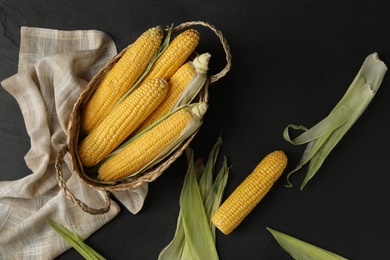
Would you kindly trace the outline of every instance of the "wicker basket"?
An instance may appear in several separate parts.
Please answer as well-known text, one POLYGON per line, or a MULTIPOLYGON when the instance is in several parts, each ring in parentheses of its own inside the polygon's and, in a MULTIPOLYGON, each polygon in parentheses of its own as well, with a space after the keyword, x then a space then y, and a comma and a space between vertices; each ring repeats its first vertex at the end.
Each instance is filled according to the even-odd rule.
MULTIPOLYGON (((180 144, 178 148, 164 160, 148 171, 114 184, 101 183, 89 177, 84 173, 83 168, 77 153, 78 140, 80 125, 80 109, 95 90, 100 80, 122 56, 128 47, 127 47, 106 64, 93 78, 86 87, 75 104, 69 120, 67 145, 62 148, 57 156, 55 165, 56 169, 58 185, 64 192, 66 197, 75 203, 84 211, 91 214, 102 214, 108 212, 111 206, 110 197, 110 193, 116 191, 123 191, 137 188, 147 182, 152 182, 162 174, 184 151, 195 136, 197 131, 192 135, 180 144), (85 183, 92 188, 105 192, 105 207, 97 209, 89 207, 85 203, 81 201, 69 190, 63 177, 62 167, 65 155, 69 155, 70 160, 73 168, 73 172, 85 183)), ((172 33, 177 32, 191 26, 200 25, 209 28, 218 36, 226 55, 226 60, 227 64, 223 70, 217 74, 209 76, 199 95, 199 101, 208 102, 208 89, 209 85, 224 77, 231 67, 231 58, 230 49, 226 41, 221 32, 212 25, 201 21, 183 23, 173 28, 172 33)))

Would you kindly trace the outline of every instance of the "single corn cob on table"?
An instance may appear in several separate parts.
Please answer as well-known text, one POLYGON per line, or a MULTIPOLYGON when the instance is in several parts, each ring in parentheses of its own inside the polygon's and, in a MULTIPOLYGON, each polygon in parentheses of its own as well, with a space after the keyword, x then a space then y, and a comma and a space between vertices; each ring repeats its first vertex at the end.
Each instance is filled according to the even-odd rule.
POLYGON ((268 192, 279 177, 280 177, 287 165, 287 157, 283 151, 274 151, 266 156, 256 167, 253 171, 233 192, 218 209, 213 216, 212 219, 213 224, 222 232, 227 235, 233 231, 244 219, 263 198, 268 192))
POLYGON ((86 132, 90 132, 110 111, 116 104, 124 94, 128 91, 144 72, 147 66, 156 54, 162 42, 163 36, 163 30, 158 26, 145 31, 133 44, 131 44, 123 55, 107 74, 99 85, 94 93, 83 108, 81 112, 81 127, 86 132))
POLYGON ((157 108, 137 129, 133 134, 137 134, 146 128, 154 122, 171 111, 179 101, 181 105, 189 103, 191 101, 204 85, 207 78, 208 65, 211 55, 208 53, 203 53, 195 58, 193 61, 189 61, 183 64, 173 75, 168 82, 169 86, 167 97, 157 108))
POLYGON ((95 166, 116 148, 143 122, 163 100, 165 98, 168 88, 167 82, 163 79, 155 79, 144 83, 133 92, 109 113, 85 138, 80 144, 78 148, 79 156, 81 161, 84 166, 89 167, 95 166))
POLYGON ((156 78, 162 78, 168 81, 177 70, 179 69, 181 65, 185 63, 189 57, 194 51, 198 44, 200 39, 200 35, 198 31, 194 29, 189 29, 179 34, 171 41, 166 49, 158 58, 153 64, 149 72, 146 76, 144 80, 156 78))
POLYGON ((194 133, 200 126, 203 116, 208 106, 204 103, 200 103, 190 107, 186 107, 179 110, 174 113, 124 147, 123 149, 116 153, 101 165, 98 171, 97 179, 101 181, 113 181, 122 179, 148 166, 161 159, 159 156, 168 155, 171 149, 194 133))

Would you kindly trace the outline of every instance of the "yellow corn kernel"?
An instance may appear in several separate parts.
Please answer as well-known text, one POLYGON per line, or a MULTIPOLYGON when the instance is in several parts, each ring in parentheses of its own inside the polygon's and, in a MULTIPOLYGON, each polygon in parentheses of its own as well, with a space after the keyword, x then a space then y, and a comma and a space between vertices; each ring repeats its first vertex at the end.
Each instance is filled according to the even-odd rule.
POLYGON ((81 112, 81 127, 86 132, 90 132, 110 111, 114 107, 118 101, 133 85, 143 73, 160 46, 164 35, 160 26, 151 28, 145 32, 132 44, 128 48, 123 55, 104 78, 97 88, 95 92, 83 108, 81 112))
POLYGON ((159 78, 163 78, 168 81, 180 66, 186 62, 188 58, 194 51, 198 44, 200 39, 200 35, 198 31, 193 29, 189 29, 177 35, 170 43, 165 51, 161 55, 153 64, 151 69, 145 79, 159 78))
POLYGON ((219 208, 212 217, 212 221, 215 226, 226 235, 232 232, 244 219, 269 191, 277 179, 280 177, 287 165, 287 157, 283 151, 274 151, 266 156, 256 167, 253 171, 233 192, 219 208))
POLYGON ((194 116, 189 109, 180 109, 157 125, 140 136, 126 146, 119 152, 115 154, 105 162, 101 166, 98 171, 98 180, 103 181, 111 181, 121 179, 141 169, 166 149, 174 142, 178 139, 194 116))
POLYGON ((143 130, 151 124, 169 112, 175 104, 178 99, 180 95, 191 80, 195 76, 196 72, 195 69, 189 61, 180 67, 174 74, 168 82, 169 86, 168 93, 166 98, 148 118, 141 124, 133 134, 135 135, 143 130))
POLYGON ((154 79, 141 85, 117 106, 91 131, 79 145, 79 156, 83 165, 87 167, 92 167, 96 165, 115 149, 121 143, 145 120, 162 101, 165 97, 168 89, 168 83, 163 79, 154 79))

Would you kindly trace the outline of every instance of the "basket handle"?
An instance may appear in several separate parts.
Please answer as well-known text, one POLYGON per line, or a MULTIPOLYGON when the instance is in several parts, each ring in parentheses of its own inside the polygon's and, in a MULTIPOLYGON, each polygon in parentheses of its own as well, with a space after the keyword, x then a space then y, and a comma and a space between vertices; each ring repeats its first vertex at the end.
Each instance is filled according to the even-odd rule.
POLYGON ((177 31, 190 26, 196 25, 200 25, 206 27, 207 27, 213 31, 219 39, 225 52, 226 58, 227 65, 218 73, 209 77, 209 82, 210 84, 217 81, 223 77, 230 71, 231 67, 231 59, 232 57, 230 52, 230 48, 228 44, 221 31, 220 31, 214 26, 206 22, 200 21, 191 21, 193 22, 188 22, 182 23, 178 25, 173 28, 173 31, 177 31))
POLYGON ((110 196, 109 198, 110 193, 107 191, 105 191, 105 200, 106 206, 102 208, 98 209, 92 208, 88 206, 83 202, 76 198, 76 196, 69 190, 63 177, 62 166, 64 162, 64 157, 68 151, 68 147, 69 146, 65 145, 64 146, 59 152, 56 159, 55 166, 56 171, 57 175, 57 181, 59 186, 64 192, 66 198, 70 200, 77 205, 84 211, 92 215, 103 214, 109 211, 111 206, 110 196))

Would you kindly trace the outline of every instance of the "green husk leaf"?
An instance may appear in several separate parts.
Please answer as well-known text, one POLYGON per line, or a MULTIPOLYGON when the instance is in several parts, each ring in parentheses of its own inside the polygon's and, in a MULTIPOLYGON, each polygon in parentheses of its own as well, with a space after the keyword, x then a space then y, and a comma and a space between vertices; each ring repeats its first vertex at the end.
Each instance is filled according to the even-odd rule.
POLYGON ((227 183, 228 171, 226 157, 221 168, 213 183, 213 176, 214 168, 222 141, 221 136, 215 144, 210 152, 205 166, 200 158, 194 162, 193 150, 189 148, 186 149, 188 168, 183 185, 182 192, 180 198, 180 209, 176 229, 173 240, 160 252, 159 260, 172 259, 218 259, 218 256, 215 244, 215 227, 211 221, 212 214, 219 206, 221 202, 224 189, 227 183))
POLYGON ((343 260, 348 259, 339 255, 306 242, 286 234, 267 227, 267 230, 271 233, 282 248, 291 255, 294 259, 303 260, 343 260))
POLYGON ((213 180, 213 172, 214 166, 218 157, 218 155, 220 148, 222 144, 222 139, 220 135, 209 154, 207 162, 203 170, 203 174, 202 174, 199 182, 199 186, 202 197, 205 201, 209 195, 212 190, 213 180))
POLYGON ((188 174, 185 178, 184 183, 185 188, 183 188, 180 200, 180 204, 182 212, 183 227, 187 243, 189 256, 193 259, 218 259, 218 256, 206 214, 203 202, 195 174, 193 161, 191 161, 188 174))
POLYGON ((331 151, 362 114, 368 106, 375 95, 381 84, 387 69, 386 65, 379 59, 377 53, 373 53, 366 58, 362 66, 344 95, 328 116, 309 129, 303 126, 289 124, 285 129, 283 135, 284 139, 294 145, 300 145, 307 144, 306 148, 296 168, 291 171, 287 174, 287 187, 292 187, 290 180, 290 176, 302 168, 305 164, 310 163, 304 180, 301 185, 301 189, 313 178, 331 151), (292 140, 289 133, 290 129, 301 130, 304 132, 292 140))
POLYGON ((228 176, 228 171, 227 162, 226 158, 224 158, 222 166, 215 179, 213 183, 214 168, 218 158, 219 151, 223 141, 220 135, 210 153, 208 157, 207 163, 205 167, 204 166, 204 171, 199 182, 199 185, 203 200, 207 216, 214 240, 215 242, 215 226, 212 222, 212 217, 215 212, 221 203, 223 192, 227 182, 228 176))
POLYGON ((182 210, 179 211, 179 216, 178 216, 176 228, 174 236, 172 240, 160 253, 158 258, 159 260, 182 259, 184 249, 186 241, 185 240, 185 236, 182 217, 182 210))
POLYGON ((214 224, 212 222, 212 217, 221 204, 224 189, 225 189, 227 182, 229 169, 227 165, 227 161, 224 157, 223 165, 215 179, 213 186, 213 191, 207 199, 205 203, 206 211, 206 213, 209 219, 209 222, 214 241, 216 241, 216 228, 214 224))
POLYGON ((85 243, 77 234, 70 231, 60 224, 54 221, 50 220, 48 222, 53 229, 65 239, 68 243, 70 245, 84 257, 85 259, 90 260, 105 260, 105 258, 85 243))

